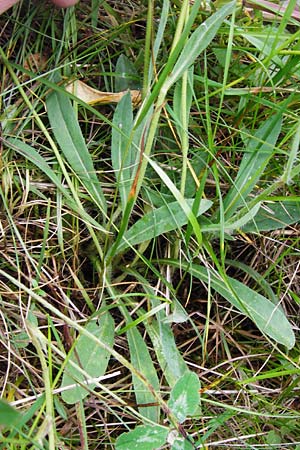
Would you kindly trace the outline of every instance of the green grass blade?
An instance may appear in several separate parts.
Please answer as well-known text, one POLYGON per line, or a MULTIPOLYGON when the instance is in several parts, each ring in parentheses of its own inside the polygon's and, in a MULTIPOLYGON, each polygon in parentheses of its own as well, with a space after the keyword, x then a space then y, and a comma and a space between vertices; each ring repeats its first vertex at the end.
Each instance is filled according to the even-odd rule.
MULTIPOLYGON (((140 244, 140 243, 158 236, 164 233, 180 228, 188 223, 188 216, 180 204, 177 201, 153 210, 146 214, 133 225, 124 235, 124 237, 118 248, 118 252, 121 252, 129 246, 140 244)), ((201 215, 211 207, 212 202, 208 200, 201 200, 198 211, 196 215, 197 216, 201 215)), ((188 208, 192 208, 194 200, 188 198, 185 202, 188 208)))
MULTIPOLYGON (((104 349, 96 345, 87 335, 81 334, 71 350, 70 358, 65 367, 61 387, 64 387, 78 383, 76 386, 62 392, 62 397, 65 402, 69 404, 73 404, 85 398, 96 385, 96 383, 90 383, 85 387, 83 385, 86 380, 83 374, 72 365, 69 361, 71 361, 86 371, 92 379, 100 377, 105 374, 109 360, 110 354, 104 349)), ((106 310, 97 320, 93 319, 86 325, 85 330, 87 331, 107 345, 112 347, 114 342, 114 322, 110 314, 106 310)))
POLYGON ((85 142, 76 117, 70 101, 67 95, 61 92, 52 92, 47 99, 47 108, 49 120, 55 137, 69 165, 72 168, 82 184, 86 189, 92 201, 98 206, 101 211, 105 214, 107 209, 106 201, 90 155, 85 142))
POLYGON ((187 272, 206 283, 210 282, 213 288, 239 310, 253 321, 260 330, 263 333, 289 349, 293 347, 295 343, 295 336, 290 324, 279 305, 275 305, 268 299, 242 283, 230 277, 223 279, 216 275, 215 272, 204 267, 194 264, 191 265, 173 260, 164 260, 164 262, 176 267, 186 270, 187 272))
MULTIPOLYGON (((159 392, 159 382, 156 370, 153 363, 147 346, 136 327, 127 331, 127 336, 130 353, 131 363, 140 373, 142 373, 151 385, 154 391, 159 392)), ((140 379, 133 374, 132 376, 135 396, 137 404, 141 405, 155 402, 156 400, 152 393, 147 389, 140 379)), ((145 407, 139 406, 139 412, 145 417, 154 422, 158 422, 160 410, 159 406, 147 406, 145 407)))

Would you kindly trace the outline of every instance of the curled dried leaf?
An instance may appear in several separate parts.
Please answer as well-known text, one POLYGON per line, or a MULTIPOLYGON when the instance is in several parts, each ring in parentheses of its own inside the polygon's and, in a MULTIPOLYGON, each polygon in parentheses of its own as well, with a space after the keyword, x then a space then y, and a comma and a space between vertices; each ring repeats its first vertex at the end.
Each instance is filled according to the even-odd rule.
MULTIPOLYGON (((70 83, 66 85, 66 90, 85 102, 92 105, 99 104, 103 104, 118 103, 127 92, 128 91, 123 91, 115 93, 110 92, 106 92, 100 91, 89 86, 85 83, 79 80, 77 80, 70 83)), ((141 92, 138 90, 130 90, 131 97, 133 106, 138 106, 141 101, 141 92)))

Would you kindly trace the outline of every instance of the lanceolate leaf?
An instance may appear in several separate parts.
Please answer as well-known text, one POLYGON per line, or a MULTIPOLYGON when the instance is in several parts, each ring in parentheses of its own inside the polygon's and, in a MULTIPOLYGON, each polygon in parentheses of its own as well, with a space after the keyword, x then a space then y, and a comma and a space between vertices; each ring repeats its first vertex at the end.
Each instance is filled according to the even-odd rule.
MULTIPOLYGON (((139 332, 136 328, 131 328, 127 333, 128 342, 131 360, 132 365, 140 372, 144 375, 153 388, 154 391, 158 392, 160 387, 156 370, 153 363, 146 344, 142 338, 139 332)), ((145 385, 140 379, 132 375, 135 395, 137 404, 141 405, 155 402, 156 400, 152 393, 148 390, 145 385)), ((146 406, 144 407, 140 406, 139 410, 141 414, 154 422, 158 422, 160 409, 159 406, 146 406)))
POLYGON ((137 89, 141 88, 140 82, 139 75, 134 65, 130 59, 125 55, 121 54, 118 59, 116 64, 115 73, 115 91, 117 92, 124 91, 128 89, 137 89))
POLYGON ((246 199, 261 176, 267 163, 273 154, 275 145, 281 130, 282 120, 282 113, 280 112, 266 121, 248 141, 246 151, 241 162, 237 176, 232 187, 224 200, 225 220, 229 220, 237 209, 238 207, 246 205, 246 199))
POLYGON ((86 189, 88 194, 93 202, 105 213, 107 208, 105 199, 92 160, 83 137, 76 117, 70 101, 65 93, 55 91, 49 95, 47 102, 47 107, 48 115, 52 130, 59 145, 68 163, 76 174, 80 181, 86 189))
POLYGON ((115 176, 120 194, 122 208, 124 212, 136 167, 136 162, 139 155, 137 151, 132 148, 130 141, 130 137, 133 125, 133 116, 131 99, 129 91, 120 101, 115 111, 113 119, 112 138, 111 151, 112 165, 115 172, 115 176))
POLYGON ((166 263, 187 271, 193 276, 207 283, 209 282, 213 288, 244 314, 250 318, 262 332, 279 343, 290 349, 295 345, 295 336, 291 326, 279 305, 275 305, 269 300, 260 294, 256 292, 242 283, 230 277, 223 279, 217 275, 214 271, 202 266, 194 264, 190 265, 186 263, 173 260, 162 260, 166 263))
POLYGON ((94 219, 85 211, 83 207, 81 209, 72 197, 69 190, 65 187, 64 187, 59 178, 49 165, 45 159, 32 147, 17 139, 9 139, 5 142, 9 145, 16 151, 32 162, 34 164, 41 170, 58 189, 63 195, 67 202, 69 207, 73 209, 82 219, 89 223, 94 227, 102 232, 107 233, 107 231, 94 219))
MULTIPOLYGON (((90 378, 95 378, 100 377, 105 374, 110 355, 106 350, 99 347, 85 335, 80 335, 71 352, 70 358, 65 367, 61 387, 77 384, 76 386, 62 392, 62 397, 65 402, 69 404, 73 404, 86 397, 89 393, 97 385, 94 383, 89 383, 83 374, 70 363, 70 360, 86 372, 90 378), (84 383, 87 383, 85 388, 84 383)), ((110 347, 113 347, 114 337, 114 322, 109 312, 104 312, 97 320, 93 319, 87 324, 86 329, 100 340, 110 347)))
MULTIPOLYGON (((157 320, 152 319, 144 322, 144 324, 152 342, 152 347, 154 350, 160 367, 170 387, 174 386, 176 382, 184 373, 188 371, 188 367, 183 358, 176 344, 173 332, 169 323, 165 322, 166 318, 167 318, 165 310, 161 310, 156 313, 157 320)), ((153 309, 157 307, 162 301, 156 297, 154 290, 149 284, 149 280, 146 280, 138 271, 129 271, 128 273, 137 278, 143 287, 150 300, 153 309)))
POLYGON ((243 231, 250 232, 257 232, 274 230, 283 228, 287 226, 295 223, 300 220, 300 201, 288 201, 276 202, 267 202, 262 205, 258 212, 253 220, 248 222, 244 227, 243 225, 243 231))
POLYGON ((236 2, 230 2, 221 8, 198 27, 191 35, 183 49, 175 65, 166 82, 168 88, 178 80, 182 75, 194 62, 201 52, 207 48, 215 36, 226 17, 231 14, 236 5, 236 2))
MULTIPOLYGON (((156 209, 146 214, 131 227, 124 235, 123 241, 121 243, 118 248, 119 252, 131 245, 135 245, 160 235, 166 232, 174 230, 188 224, 188 217, 180 204, 176 201, 156 209)), ((210 208, 212 202, 208 200, 202 200, 200 204, 198 212, 196 216, 200 215, 210 208)), ((186 203, 191 209, 194 201, 193 199, 187 199, 186 203)))

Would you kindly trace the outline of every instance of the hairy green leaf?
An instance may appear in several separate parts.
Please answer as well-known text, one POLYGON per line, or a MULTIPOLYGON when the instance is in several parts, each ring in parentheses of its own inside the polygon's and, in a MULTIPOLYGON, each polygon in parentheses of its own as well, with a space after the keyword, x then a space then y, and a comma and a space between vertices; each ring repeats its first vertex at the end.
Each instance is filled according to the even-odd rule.
POLYGON ((121 54, 118 59, 116 64, 115 73, 115 92, 124 91, 128 89, 139 89, 140 87, 139 76, 137 71, 134 65, 130 59, 125 55, 121 54))
MULTIPOLYGON (((130 353, 131 363, 140 373, 142 373, 151 385, 154 391, 159 392, 159 381, 156 370, 153 363, 146 344, 136 328, 132 328, 127 331, 127 336, 130 353)), ((156 402, 156 400, 152 393, 148 390, 143 382, 133 374, 132 376, 135 396, 136 400, 139 405, 156 402)), ((158 422, 160 409, 159 406, 148 406, 144 407, 140 406, 139 410, 141 414, 154 422, 158 422)))
MULTIPOLYGON (((118 248, 118 252, 122 251, 129 246, 135 245, 170 231, 180 228, 188 223, 188 217, 180 204, 177 201, 153 210, 146 214, 131 227, 124 235, 123 239, 118 248)), ((212 202, 208 200, 202 200, 200 204, 197 216, 202 214, 212 206, 212 202)), ((194 200, 192 199, 185 200, 188 207, 192 207, 194 200)))
POLYGON ((230 277, 222 278, 212 270, 202 266, 194 264, 190 264, 173 260, 163 260, 164 262, 173 266, 178 267, 188 272, 192 275, 206 283, 210 283, 212 287, 240 311, 251 319, 262 332, 279 343, 290 349, 295 345, 295 336, 290 324, 279 305, 275 305, 268 299, 242 283, 230 277))
POLYGON ((130 92, 128 92, 121 100, 118 104, 115 111, 113 119, 111 152, 112 164, 114 170, 118 188, 120 193, 122 208, 124 212, 126 205, 134 174, 136 167, 136 163, 138 154, 131 145, 130 140, 130 135, 132 130, 133 122, 132 102, 130 92))
POLYGON ((254 219, 250 221, 243 226, 243 231, 250 232, 254 232, 269 231, 283 228, 289 225, 299 222, 300 218, 300 201, 288 201, 274 202, 265 202, 260 208, 254 219))
POLYGON ((200 395, 199 391, 200 387, 200 383, 199 378, 194 372, 188 371, 177 381, 170 394, 170 398, 168 402, 168 406, 176 417, 179 423, 183 423, 188 416, 192 416, 196 411, 199 406, 200 402, 200 395))
MULTIPOLYGON (((86 397, 89 393, 97 385, 93 382, 89 383, 89 380, 100 377, 104 375, 109 361, 110 355, 106 350, 98 346, 88 336, 81 334, 73 346, 68 362, 65 367, 61 385, 62 388, 76 384, 75 386, 62 392, 62 397, 65 402, 69 404, 73 404, 86 397), (75 363, 78 367, 82 369, 90 376, 87 380, 83 373, 71 364, 71 362, 75 363)), ((114 340, 114 322, 109 312, 105 312, 97 319, 93 319, 85 326, 86 330, 92 334, 108 346, 112 347, 114 340)))
POLYGON ((89 152, 84 139, 70 100, 65 93, 53 91, 47 99, 47 108, 49 120, 55 137, 68 163, 71 167, 86 190, 91 199, 105 215, 107 208, 106 201, 89 152))
POLYGON ((132 431, 120 435, 116 442, 116 450, 155 450, 162 446, 165 442, 168 434, 168 428, 160 426, 149 426, 143 425, 137 427, 132 431))

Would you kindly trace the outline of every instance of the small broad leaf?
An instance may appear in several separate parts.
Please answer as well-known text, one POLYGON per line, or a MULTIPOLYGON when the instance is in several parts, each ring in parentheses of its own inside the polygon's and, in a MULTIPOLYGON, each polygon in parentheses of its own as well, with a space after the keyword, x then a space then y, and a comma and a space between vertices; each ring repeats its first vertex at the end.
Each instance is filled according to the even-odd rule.
POLYGON ((192 275, 206 283, 210 283, 212 287, 240 311, 251 319, 262 332, 279 343, 290 349, 295 345, 295 335, 289 322, 279 306, 274 304, 264 296, 256 292, 242 283, 230 277, 224 279, 217 275, 214 271, 202 266, 194 264, 191 265, 184 262, 180 262, 173 260, 160 260, 173 266, 182 268, 180 270, 186 270, 192 275))
MULTIPOLYGON (((76 385, 67 390, 63 391, 61 395, 64 401, 69 404, 73 404, 86 397, 89 393, 97 385, 94 383, 89 383, 89 379, 97 378, 104 375, 108 364, 110 355, 106 350, 95 344, 88 336, 81 334, 71 350, 71 354, 65 367, 61 385, 62 388, 68 386, 76 384, 76 385), (84 370, 89 375, 88 380, 83 373, 71 364, 71 362, 75 363, 78 367, 84 370)), ((114 341, 114 322, 109 312, 104 312, 97 320, 93 319, 86 325, 85 329, 111 348, 114 341)))
POLYGON ((0 399, 0 425, 7 426, 12 426, 16 424, 19 421, 21 416, 19 412, 2 399, 0 399))
POLYGON ((80 128, 69 98, 66 93, 53 91, 49 96, 47 100, 47 107, 48 115, 52 130, 59 145, 68 163, 74 171, 90 197, 103 213, 106 213, 107 207, 105 198, 93 164, 92 159, 85 142, 80 128))
POLYGON ((159 364, 170 387, 174 386, 179 377, 189 370, 176 344, 173 332, 169 324, 162 321, 166 318, 164 311, 160 311, 158 314, 158 321, 152 321, 147 326, 147 330, 151 339, 159 364))
MULTIPOLYGON (((121 243, 118 248, 119 252, 131 245, 135 245, 160 235, 166 232, 180 228, 188 223, 188 218, 185 211, 183 210, 181 205, 176 201, 153 210, 146 214, 131 227, 124 235, 123 241, 121 243)), ((198 212, 194 215, 199 216, 209 209, 212 204, 211 200, 202 200, 199 206, 198 212)), ((187 199, 186 203, 188 207, 192 208, 194 199, 187 199)))
POLYGON ((168 436, 168 442, 171 446, 171 450, 194 450, 195 446, 185 437, 180 435, 177 430, 171 430, 171 431, 168 436))
POLYGON ((188 416, 192 416, 196 411, 199 406, 200 402, 200 395, 199 391, 200 387, 200 382, 198 376, 193 372, 189 371, 181 377, 176 383, 171 392, 169 401, 168 402, 168 406, 176 417, 179 423, 183 423, 188 416))
POLYGON ((116 450, 156 450, 164 444, 166 440, 168 433, 168 428, 160 426, 149 426, 144 425, 136 427, 133 431, 120 435, 116 442, 116 450))
MULTIPOLYGON (((151 385, 154 391, 159 392, 160 386, 158 376, 147 347, 139 332, 136 328, 132 328, 127 331, 127 336, 131 360, 131 364, 141 373, 142 373, 151 385)), ((148 390, 144 383, 137 377, 133 375, 133 385, 137 404, 141 405, 156 402, 156 400, 152 393, 148 390)), ((160 409, 159 406, 148 406, 144 407, 140 406, 139 411, 143 416, 154 422, 158 422, 160 409)))
POLYGON ((115 73, 115 91, 117 92, 124 91, 128 89, 140 89, 139 75, 134 65, 130 59, 125 55, 121 54, 118 59, 116 64, 115 73))

